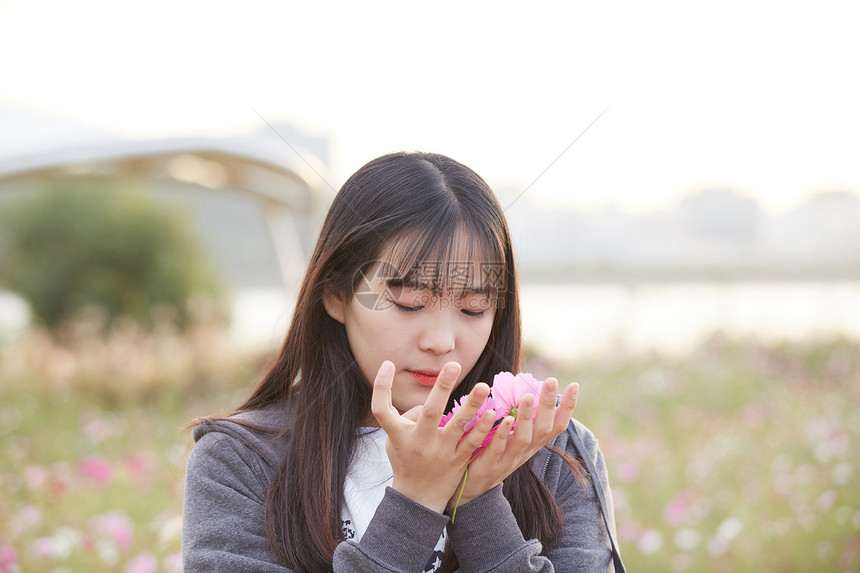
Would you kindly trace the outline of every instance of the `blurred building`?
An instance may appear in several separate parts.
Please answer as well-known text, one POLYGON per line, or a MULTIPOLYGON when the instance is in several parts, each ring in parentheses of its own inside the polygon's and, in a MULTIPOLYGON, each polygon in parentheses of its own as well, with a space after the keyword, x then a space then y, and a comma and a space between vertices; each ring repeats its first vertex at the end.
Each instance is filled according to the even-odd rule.
POLYGON ((231 291, 253 288, 294 288, 300 281, 321 215, 334 194, 325 182, 328 141, 324 138, 310 137, 287 125, 265 126, 256 133, 233 137, 187 137, 141 140, 130 140, 58 119, 0 109, 0 126, 5 135, 0 146, 0 204, 34 191, 59 178, 113 179, 143 183, 159 200, 183 207, 218 273, 231 291))
MULTIPOLYGON (((293 296, 298 289, 324 213, 335 193, 326 181, 329 142, 326 138, 309 136, 288 125, 262 125, 258 132, 232 137, 181 137, 141 140, 130 140, 58 118, 0 108, 0 210, 5 203, 38 190, 58 179, 108 180, 145 186, 157 200, 182 208, 230 296, 235 341, 248 346, 267 345, 280 339, 291 312, 293 296)), ((30 317, 22 301, 10 293, 0 292, 0 331, 24 327, 30 317)))

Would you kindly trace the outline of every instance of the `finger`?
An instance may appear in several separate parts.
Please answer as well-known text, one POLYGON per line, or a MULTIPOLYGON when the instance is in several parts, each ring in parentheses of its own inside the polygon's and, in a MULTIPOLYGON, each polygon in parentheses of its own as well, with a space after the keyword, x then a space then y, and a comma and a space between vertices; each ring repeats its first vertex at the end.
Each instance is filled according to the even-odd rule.
POLYGON ((423 409, 423 405, 417 405, 404 412, 401 416, 401 418, 406 419, 412 422, 417 422, 423 409))
POLYGON ((518 446, 523 447, 530 445, 532 439, 533 429, 534 394, 526 394, 521 397, 518 410, 514 432, 514 439, 518 446))
POLYGON ((568 425, 578 400, 579 384, 574 382, 568 385, 565 389, 561 397, 560 402, 555 414, 553 428, 559 433, 565 429, 568 425))
POLYGON ((488 434, 492 431, 496 413, 492 410, 488 410, 483 413, 474 429, 464 436, 457 447, 457 455, 466 455, 469 459, 483 443, 488 434))
POLYGON ((461 370, 460 364, 453 362, 448 362, 442 369, 424 404, 421 416, 418 420, 418 432, 428 439, 435 434, 451 393, 455 386, 461 370))
POLYGON ((539 395, 540 399, 539 407, 545 407, 554 411, 557 405, 558 389, 558 380, 553 377, 549 377, 544 382, 539 395))
POLYGON ((556 378, 548 378, 544 383, 540 393, 536 414, 534 417, 534 423, 533 432, 537 435, 550 435, 554 426, 554 416, 556 409, 558 382, 556 378))
POLYGON ((458 440, 462 437, 466 424, 473 419, 490 394, 490 387, 484 383, 477 383, 463 402, 457 412, 448 422, 445 427, 445 433, 453 436, 458 440))
POLYGON ((399 416, 398 411, 392 406, 391 392, 391 388, 395 370, 394 364, 386 360, 381 365, 374 380, 371 403, 371 411, 377 421, 386 431, 390 436, 392 431, 395 431, 396 421, 399 416))
POLYGON ((482 452, 481 456, 494 457, 499 457, 505 451, 509 435, 514 425, 515 419, 511 416, 506 416, 499 424, 491 441, 488 445, 482 452))

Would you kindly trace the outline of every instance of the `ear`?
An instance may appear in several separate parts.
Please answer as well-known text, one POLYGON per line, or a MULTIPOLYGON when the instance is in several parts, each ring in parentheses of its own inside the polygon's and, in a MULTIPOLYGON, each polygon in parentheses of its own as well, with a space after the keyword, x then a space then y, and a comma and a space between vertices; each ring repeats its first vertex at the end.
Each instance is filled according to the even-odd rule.
POLYGON ((326 311, 329 316, 344 325, 345 319, 346 302, 343 294, 339 294, 337 295, 326 295, 323 299, 323 303, 326 311))

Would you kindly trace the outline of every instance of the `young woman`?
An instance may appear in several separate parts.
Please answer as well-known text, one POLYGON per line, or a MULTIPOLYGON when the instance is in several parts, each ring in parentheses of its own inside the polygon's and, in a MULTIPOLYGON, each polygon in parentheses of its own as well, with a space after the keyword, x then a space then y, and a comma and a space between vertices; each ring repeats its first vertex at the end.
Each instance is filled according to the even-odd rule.
POLYGON ((184 503, 183 554, 185 571, 475 571, 610 571, 623 569, 614 544, 614 525, 604 461, 593 436, 571 417, 579 387, 571 383, 559 397, 557 380, 548 378, 540 391, 523 395, 517 414, 497 422, 494 410, 480 412, 495 373, 520 371, 521 336, 517 280, 512 245, 503 212, 488 185, 470 169, 447 157, 423 153, 395 153, 375 159, 358 170, 343 186, 329 210, 299 294, 293 319, 276 363, 249 398, 230 415, 197 420, 192 433, 196 443, 188 462, 184 503), (461 406, 443 428, 439 421, 457 400, 461 406))

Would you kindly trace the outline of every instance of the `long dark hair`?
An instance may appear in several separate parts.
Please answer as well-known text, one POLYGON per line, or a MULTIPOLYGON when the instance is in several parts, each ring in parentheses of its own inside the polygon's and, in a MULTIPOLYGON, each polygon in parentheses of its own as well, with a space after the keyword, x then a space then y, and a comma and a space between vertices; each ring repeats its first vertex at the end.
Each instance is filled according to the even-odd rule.
MULTIPOLYGON (((341 517, 343 486, 359 426, 369 416, 372 388, 353 358, 343 325, 328 315, 322 302, 326 296, 352 295, 359 272, 381 256, 383 249, 397 253, 401 261, 449 260, 456 237, 466 236, 472 252, 489 261, 500 261, 494 322, 490 338, 477 362, 454 393, 452 401, 469 392, 478 381, 490 382, 496 372, 520 370, 521 329, 516 269, 510 236, 502 209, 488 185, 475 172, 450 158, 437 154, 401 152, 382 156, 366 164, 348 179, 335 198, 325 220, 296 303, 293 318, 278 359, 251 396, 235 412, 242 412, 279 404, 289 411, 281 434, 290 444, 268 490, 265 511, 266 534, 273 552, 281 561, 300 572, 331 571, 334 548, 343 540, 341 517)), ((549 548, 558 541, 561 514, 553 496, 525 464, 505 481, 504 492, 526 538, 538 538, 549 548)), ((456 558, 449 549, 444 560, 444 570, 456 569, 456 558)))

